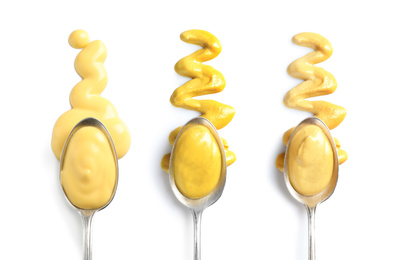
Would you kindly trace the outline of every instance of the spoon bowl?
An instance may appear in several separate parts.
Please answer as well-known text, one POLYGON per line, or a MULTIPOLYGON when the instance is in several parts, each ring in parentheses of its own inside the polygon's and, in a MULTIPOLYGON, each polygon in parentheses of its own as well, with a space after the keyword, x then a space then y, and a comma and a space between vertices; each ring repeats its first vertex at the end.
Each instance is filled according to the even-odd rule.
POLYGON ((81 216, 84 230, 84 260, 92 260, 91 234, 91 225, 93 217, 96 212, 101 210, 108 206, 114 198, 118 182, 118 159, 113 141, 108 131, 104 125, 98 120, 94 118, 85 118, 78 123, 71 131, 64 145, 60 160, 59 179, 65 197, 71 206, 77 209, 81 216), (115 184, 110 198, 107 203, 97 208, 89 209, 81 208, 73 204, 62 185, 61 179, 61 175, 64 168, 66 154, 68 153, 69 145, 72 138, 78 131, 85 127, 94 127, 100 130, 105 137, 111 149, 112 154, 115 165, 115 184))
POLYGON ((189 121, 183 126, 178 135, 172 148, 169 171, 170 184, 174 194, 178 200, 192 211, 194 220, 194 260, 200 260, 200 234, 201 218, 203 210, 204 210, 218 200, 222 194, 226 180, 226 171, 227 166, 224 147, 216 129, 209 120, 202 117, 198 117, 189 121), (176 145, 179 139, 185 131, 191 127, 199 125, 206 127, 214 138, 221 154, 221 169, 219 181, 214 189, 207 195, 201 198, 195 199, 184 196, 177 187, 175 181, 175 169, 173 161, 174 156, 176 156, 175 151, 176 145))
POLYGON ((335 189, 337 183, 338 177, 338 167, 339 169, 338 157, 335 143, 333 137, 332 137, 328 128, 323 121, 315 117, 309 117, 301 122, 295 129, 291 135, 290 139, 288 143, 285 155, 284 166, 284 174, 285 182, 289 191, 294 198, 305 205, 309 207, 314 207, 329 198, 333 193, 335 189), (320 192, 314 195, 310 196, 303 195, 297 192, 293 187, 289 179, 289 172, 290 170, 288 166, 289 156, 289 151, 291 147, 291 142, 295 137, 296 134, 303 128, 310 125, 314 125, 320 128, 323 132, 323 133, 327 138, 332 149, 333 155, 333 166, 332 175, 330 180, 327 186, 320 192))
POLYGON ((223 143, 222 142, 215 127, 214 127, 210 121, 202 117, 198 117, 191 120, 184 125, 180 131, 178 135, 172 148, 170 163, 170 169, 169 173, 170 179, 170 184, 175 195, 180 202, 191 209, 198 211, 201 211, 208 207, 217 201, 220 197, 223 191, 225 185, 226 179, 226 160, 223 143), (221 168, 220 177, 218 182, 215 188, 206 196, 202 198, 196 199, 189 198, 183 195, 179 190, 176 185, 175 180, 175 168, 173 162, 173 157, 176 156, 174 152, 177 142, 184 132, 185 132, 188 128, 199 125, 206 127, 214 138, 222 155, 221 158, 221 168))

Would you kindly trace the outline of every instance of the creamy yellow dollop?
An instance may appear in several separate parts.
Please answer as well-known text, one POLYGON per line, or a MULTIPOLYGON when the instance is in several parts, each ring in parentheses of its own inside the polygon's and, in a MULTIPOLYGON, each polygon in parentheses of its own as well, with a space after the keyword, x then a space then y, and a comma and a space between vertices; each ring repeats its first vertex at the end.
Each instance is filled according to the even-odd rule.
MULTIPOLYGON (((175 71, 182 76, 193 78, 176 89, 171 96, 170 101, 174 106, 196 111, 201 112, 200 116, 209 120, 215 127, 218 130, 224 127, 233 119, 235 112, 234 108, 228 105, 213 100, 203 99, 195 99, 194 97, 222 92, 226 84, 223 75, 217 70, 210 66, 202 63, 212 59, 218 56, 222 49, 220 42, 216 37, 207 31, 199 30, 189 30, 182 33, 179 37, 185 42, 201 46, 202 48, 187 56, 178 61, 175 66, 175 71)), ((227 167, 235 162, 236 158, 235 154, 229 149, 229 145, 225 139, 221 138, 225 151, 227 167)), ((169 172, 170 152, 162 158, 161 166, 164 171, 169 172)), ((170 133, 169 138, 170 145, 173 145, 179 132, 182 127, 179 127, 170 133)))
POLYGON ((310 196, 320 193, 330 182, 333 172, 333 153, 332 148, 327 138, 320 127, 313 125, 309 125, 300 129, 292 138, 290 142, 290 147, 288 157, 288 172, 289 180, 294 189, 301 195, 310 196))
POLYGON ((116 162, 113 153, 113 147, 101 130, 92 126, 88 126, 80 129, 72 136, 65 154, 64 161, 64 166, 61 172, 61 183, 66 195, 71 203, 78 208, 89 209, 97 209, 106 205, 113 196, 117 180, 117 173, 116 162))
POLYGON ((174 155, 172 161, 174 168, 174 176, 176 185, 180 192, 185 196, 192 199, 197 199, 202 198, 211 193, 219 182, 221 170, 221 154, 217 142, 211 133, 206 127, 199 125, 193 126, 184 131, 175 145, 174 155))
MULTIPOLYGON (((107 53, 105 45, 99 40, 90 42, 89 35, 83 30, 76 30, 69 35, 69 43, 73 48, 82 49, 75 59, 75 69, 82 79, 72 90, 70 94, 71 109, 62 114, 55 123, 52 136, 51 144, 53 152, 58 159, 60 159, 64 145, 72 128, 82 120, 89 117, 96 118, 105 125, 114 143, 118 159, 122 158, 129 150, 131 140, 129 131, 126 125, 119 117, 115 107, 110 101, 100 96, 106 85, 108 79, 104 64, 107 53)), ((73 205, 85 209, 94 209, 104 206, 112 197, 116 182, 115 163, 108 143, 100 130, 84 127, 74 134, 65 156, 64 167, 61 173, 61 183, 66 195, 73 205)))

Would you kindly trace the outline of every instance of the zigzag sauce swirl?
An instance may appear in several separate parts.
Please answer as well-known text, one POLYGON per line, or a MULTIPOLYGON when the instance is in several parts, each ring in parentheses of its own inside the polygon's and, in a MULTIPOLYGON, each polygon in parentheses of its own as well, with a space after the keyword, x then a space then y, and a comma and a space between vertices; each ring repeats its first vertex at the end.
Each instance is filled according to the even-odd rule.
MULTIPOLYGON (((225 127, 232 119, 235 113, 234 109, 230 106, 223 104, 213 100, 197 100, 192 97, 221 92, 225 86, 225 80, 221 73, 210 66, 201 63, 212 59, 219 55, 221 51, 221 45, 217 38, 208 32, 200 30, 190 30, 180 34, 183 41, 201 46, 203 49, 198 50, 177 62, 175 66, 175 71, 182 76, 194 78, 175 90, 170 99, 171 102, 174 106, 197 111, 201 113, 201 116, 207 119, 218 129, 225 127)), ((235 154, 229 150, 227 142, 222 138, 226 153, 227 165, 231 165, 236 159, 235 154)), ((161 165, 163 169, 168 173, 169 167, 170 153, 163 157, 161 165)), ((181 126, 170 133, 169 138, 170 145, 173 145, 181 126)))
MULTIPOLYGON (((321 119, 331 130, 338 126, 344 119, 346 115, 346 110, 342 107, 330 103, 325 101, 308 101, 307 98, 330 94, 336 90, 337 84, 333 75, 323 69, 312 65, 328 60, 332 53, 332 48, 330 42, 322 36, 314 33, 301 33, 293 36, 293 42, 298 45, 315 49, 303 57, 296 60, 290 64, 287 70, 288 74, 295 78, 306 80, 290 90, 286 95, 284 99, 284 103, 287 107, 313 113, 317 117, 321 119)), ((347 160, 347 155, 345 151, 340 148, 340 144, 338 140, 334 138, 337 147, 339 163, 341 164, 347 160)), ((279 170, 283 172, 285 154, 283 153, 277 156, 276 165, 279 170)), ((283 141, 286 146, 294 129, 292 128, 284 133, 283 141)))

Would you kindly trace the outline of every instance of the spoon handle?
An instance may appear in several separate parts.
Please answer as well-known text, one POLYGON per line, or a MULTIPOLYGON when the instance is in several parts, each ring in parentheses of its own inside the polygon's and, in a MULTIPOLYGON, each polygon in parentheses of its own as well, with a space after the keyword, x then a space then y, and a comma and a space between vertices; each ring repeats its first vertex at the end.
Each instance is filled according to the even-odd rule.
POLYGON ((314 260, 316 259, 315 254, 315 214, 316 206, 312 207, 306 206, 308 218, 308 250, 309 260, 314 260))
POLYGON ((200 211, 192 210, 193 215, 194 227, 194 260, 200 260, 201 258, 201 227, 202 211, 200 211))
POLYGON ((81 217, 83 225, 84 246, 83 251, 84 249, 84 254, 83 259, 86 260, 91 260, 92 258, 92 245, 91 241, 92 227, 92 220, 95 212, 93 211, 81 211, 81 217))

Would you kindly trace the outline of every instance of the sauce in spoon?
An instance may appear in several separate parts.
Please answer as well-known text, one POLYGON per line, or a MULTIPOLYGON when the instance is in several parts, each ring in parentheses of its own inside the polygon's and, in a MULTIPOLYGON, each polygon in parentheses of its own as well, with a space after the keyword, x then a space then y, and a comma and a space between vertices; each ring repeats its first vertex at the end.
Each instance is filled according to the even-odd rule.
POLYGON ((288 166, 290 170, 288 173, 290 183, 298 193, 307 196, 314 195, 320 193, 330 182, 333 170, 333 152, 329 141, 320 127, 313 125, 309 125, 300 129, 290 141, 291 148, 289 150, 289 155, 288 166))
POLYGON ((219 181, 221 169, 221 154, 217 143, 214 137, 209 130, 209 129, 201 125, 196 125, 190 127, 182 133, 180 137, 176 142, 174 149, 174 155, 172 163, 174 165, 175 179, 176 185, 180 192, 185 196, 194 199, 202 198, 209 194, 215 188, 219 181))
POLYGON ((103 207, 109 203, 115 192, 117 180, 117 171, 113 148, 108 139, 101 130, 93 126, 86 126, 76 131, 70 139, 68 147, 64 152, 64 158, 63 167, 60 173, 60 180, 64 191, 68 199, 75 207, 83 209, 98 209, 103 207))

